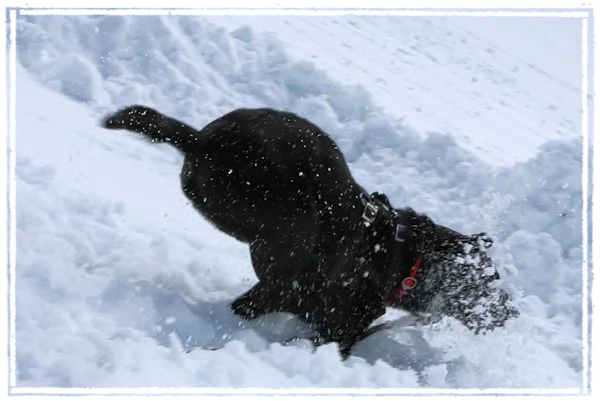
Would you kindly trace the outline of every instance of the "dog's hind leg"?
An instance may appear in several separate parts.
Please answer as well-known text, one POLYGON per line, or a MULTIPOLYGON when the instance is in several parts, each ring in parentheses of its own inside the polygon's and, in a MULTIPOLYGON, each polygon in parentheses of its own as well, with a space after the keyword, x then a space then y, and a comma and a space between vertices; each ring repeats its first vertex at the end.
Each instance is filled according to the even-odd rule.
POLYGON ((254 287, 236 299, 231 305, 234 313, 246 319, 253 319, 262 315, 277 312, 286 312, 295 313, 299 302, 303 298, 301 285, 302 277, 307 275, 302 273, 316 270, 316 262, 309 251, 312 244, 307 241, 300 241, 291 234, 274 240, 257 239, 250 244, 250 248, 252 264, 259 281, 254 287))
POLYGON ((266 314, 277 312, 281 309, 280 294, 281 290, 278 291, 277 284, 281 284, 280 280, 275 280, 272 273, 273 265, 277 264, 276 256, 271 256, 267 249, 266 245, 256 240, 250 244, 251 258, 254 270, 259 280, 256 285, 236 299, 231 305, 233 312, 237 315, 247 320, 250 320, 266 314))
POLYGON ((275 281, 282 280, 288 283, 292 281, 291 277, 302 276, 315 272, 317 268, 317 262, 315 254, 315 236, 302 232, 290 230, 281 234, 280 238, 271 238, 267 239, 259 238, 255 239, 250 245, 250 251, 253 268, 259 280, 266 280, 274 284, 275 281))
POLYGON ((249 320, 271 313, 277 312, 281 309, 277 301, 278 293, 277 289, 263 281, 259 281, 257 284, 245 293, 233 301, 231 308, 234 313, 244 319, 249 320))

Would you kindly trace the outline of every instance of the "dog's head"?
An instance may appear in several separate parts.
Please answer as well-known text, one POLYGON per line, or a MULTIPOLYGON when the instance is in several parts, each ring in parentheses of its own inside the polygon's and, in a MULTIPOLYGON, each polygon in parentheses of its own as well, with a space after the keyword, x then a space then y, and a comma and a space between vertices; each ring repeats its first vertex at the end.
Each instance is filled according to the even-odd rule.
POLYGON ((504 326, 507 320, 519 315, 508 294, 502 289, 498 287, 500 276, 488 252, 493 244, 492 239, 484 233, 472 235, 464 235, 448 228, 434 223, 428 217, 414 213, 410 216, 412 220, 411 229, 414 238, 415 254, 423 256, 423 264, 421 268, 419 284, 412 292, 409 302, 417 309, 435 314, 441 314, 454 317, 476 333, 482 333, 504 326))
POLYGON ((431 254, 432 267, 440 269, 439 279, 438 283, 440 291, 444 291, 443 297, 445 301, 442 307, 445 313, 456 318, 476 333, 485 332, 496 328, 503 327, 508 319, 519 315, 509 296, 499 285, 500 275, 488 252, 493 243, 490 237, 483 233, 466 237, 446 229, 442 237, 447 243, 431 254))

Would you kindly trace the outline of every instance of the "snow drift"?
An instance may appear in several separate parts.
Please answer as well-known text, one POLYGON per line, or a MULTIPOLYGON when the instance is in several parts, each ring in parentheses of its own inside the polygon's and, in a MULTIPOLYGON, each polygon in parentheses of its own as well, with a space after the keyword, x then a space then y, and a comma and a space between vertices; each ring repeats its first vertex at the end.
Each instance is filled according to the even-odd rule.
MULTIPOLYGON (((399 110, 384 106, 390 98, 370 90, 373 78, 398 80, 396 63, 423 71, 421 77, 410 76, 424 97, 420 106, 430 114, 447 113, 435 95, 440 81, 425 79, 453 49, 427 43, 443 43, 448 26, 429 21, 427 32, 419 28, 425 19, 393 18, 379 20, 382 38, 394 30, 421 35, 407 59, 384 51, 377 53, 380 69, 360 71, 363 59, 338 57, 323 66, 289 42, 289 31, 279 39, 240 18, 89 16, 19 16, 17 38, 17 238, 16 294, 17 384, 23 387, 300 387, 573 388, 582 385, 582 141, 572 113, 560 108, 524 111, 521 104, 541 85, 567 105, 580 100, 579 92, 524 68, 528 79, 519 78, 511 97, 498 106, 511 116, 509 133, 503 138, 503 127, 479 122, 475 132, 459 123, 472 117, 451 121, 443 132, 418 132, 399 110), (170 146, 151 146, 133 135, 99 129, 98 120, 103 113, 131 103, 146 104, 199 128, 232 108, 265 106, 297 112, 323 127, 341 147, 357 180, 369 190, 385 192, 396 207, 413 206, 439 223, 467 233, 486 231, 496 239, 494 254, 506 287, 517 300, 523 316, 498 332, 476 337, 450 318, 426 327, 399 328, 372 336, 356 347, 355 356, 342 363, 334 343, 313 351, 306 341, 285 347, 271 342, 307 329, 295 319, 282 313, 246 323, 231 315, 226 304, 255 282, 246 247, 218 232, 194 212, 179 190, 178 176, 182 158, 170 146), (478 138, 476 153, 464 134, 453 135, 454 126, 478 138), (339 76, 346 66, 354 72, 351 79, 339 76), (223 346, 216 352, 201 350, 197 346, 223 346)), ((374 35, 379 31, 336 28, 345 24, 369 24, 369 18, 331 18, 317 31, 308 19, 291 20, 288 26, 314 36, 305 41, 339 54, 364 32, 374 35)), ((464 63, 454 60, 456 69, 485 58, 486 50, 476 39, 464 51, 464 63)), ((474 107, 477 97, 449 93, 450 100, 465 111, 474 107)), ((485 67, 490 82, 508 74, 499 68, 485 67)), ((481 89, 489 96, 497 95, 501 83, 481 89)), ((367 37, 374 53, 380 37, 367 37)), ((455 88, 466 77, 453 76, 455 88)), ((385 319, 403 314, 390 310, 385 319)))

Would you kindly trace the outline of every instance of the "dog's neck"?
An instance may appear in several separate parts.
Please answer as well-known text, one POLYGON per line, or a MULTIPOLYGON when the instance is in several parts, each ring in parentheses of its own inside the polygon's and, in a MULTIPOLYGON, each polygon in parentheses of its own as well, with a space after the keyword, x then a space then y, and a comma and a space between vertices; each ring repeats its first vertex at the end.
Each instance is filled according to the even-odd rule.
POLYGON ((417 277, 420 269, 424 268, 422 255, 425 242, 423 238, 427 231, 433 224, 426 216, 419 215, 411 209, 394 209, 385 195, 378 193, 370 195, 360 195, 363 209, 359 226, 361 241, 364 245, 361 252, 365 257, 364 267, 371 278, 377 285, 386 303, 393 304, 397 298, 402 296, 419 283, 417 277))

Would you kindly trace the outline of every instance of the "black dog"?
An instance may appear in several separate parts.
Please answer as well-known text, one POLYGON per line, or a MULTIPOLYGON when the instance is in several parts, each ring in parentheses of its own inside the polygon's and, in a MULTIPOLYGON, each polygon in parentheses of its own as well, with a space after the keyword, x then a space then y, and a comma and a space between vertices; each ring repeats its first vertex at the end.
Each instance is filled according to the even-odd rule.
POLYGON ((233 312, 247 320, 273 312, 290 312, 307 322, 318 332, 320 343, 334 341, 339 343, 342 354, 347 355, 353 344, 364 337, 370 324, 385 312, 386 305, 402 308, 415 313, 443 314, 456 318, 477 333, 503 326, 506 320, 518 315, 505 292, 493 285, 499 276, 485 251, 492 243, 485 235, 466 236, 434 223, 429 218, 410 209, 393 209, 383 194, 368 195, 354 180, 341 152, 329 136, 312 123, 294 114, 268 109, 239 109, 222 116, 199 131, 145 106, 131 106, 105 118, 102 125, 110 129, 124 129, 142 134, 153 142, 168 142, 185 155, 181 178, 183 192, 199 212, 220 230, 249 245, 253 267, 260 282, 232 303, 233 312))

